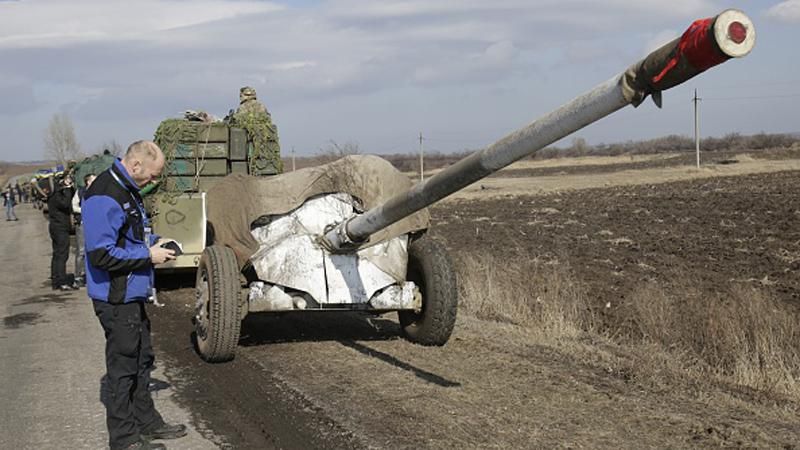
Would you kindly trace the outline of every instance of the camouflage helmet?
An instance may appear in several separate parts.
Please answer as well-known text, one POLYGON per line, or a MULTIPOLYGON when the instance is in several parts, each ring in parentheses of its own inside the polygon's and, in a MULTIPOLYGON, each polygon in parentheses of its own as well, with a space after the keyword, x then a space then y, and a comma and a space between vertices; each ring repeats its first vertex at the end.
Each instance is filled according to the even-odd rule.
POLYGON ((252 100, 256 99, 256 93, 255 89, 249 86, 245 86, 240 89, 240 103, 242 103, 248 100, 252 100))

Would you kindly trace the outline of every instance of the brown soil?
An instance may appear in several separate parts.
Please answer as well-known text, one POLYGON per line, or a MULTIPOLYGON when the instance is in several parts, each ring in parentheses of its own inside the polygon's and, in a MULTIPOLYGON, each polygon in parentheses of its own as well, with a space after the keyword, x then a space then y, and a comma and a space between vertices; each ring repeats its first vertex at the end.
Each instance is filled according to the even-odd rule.
POLYGON ((766 288, 780 298, 800 306, 800 282, 797 275, 800 268, 800 204, 793 195, 800 187, 798 172, 790 171, 734 177, 722 177, 654 185, 621 186, 602 189, 555 192, 536 196, 519 196, 481 201, 453 200, 432 208, 433 230, 458 252, 490 254, 505 258, 565 259, 595 298, 598 306, 611 303, 613 307, 623 304, 629 294, 648 281, 685 286, 687 279, 674 279, 680 275, 687 277, 701 291, 718 292, 738 283, 766 288))
POLYGON ((5 186, 8 180, 13 177, 20 175, 34 173, 39 169, 52 167, 54 163, 30 164, 22 164, 0 162, 0 186, 5 186))
MULTIPOLYGON (((359 314, 321 313, 249 316, 245 321, 236 361, 225 365, 204 365, 192 352, 189 340, 193 290, 186 288, 162 292, 168 306, 153 316, 159 354, 181 368, 171 374, 181 400, 193 410, 195 419, 238 448, 280 447, 471 448, 653 448, 728 447, 795 448, 800 439, 797 421, 800 405, 789 398, 676 375, 656 382, 637 376, 628 348, 588 335, 569 340, 556 339, 519 326, 478 319, 461 313, 452 340, 443 348, 425 348, 401 340, 394 316, 374 317, 359 314)), ((638 286, 654 281, 666 286, 686 286, 684 277, 709 295, 735 284, 756 285, 788 303, 799 303, 800 233, 797 226, 800 205, 793 196, 800 186, 797 171, 713 178, 654 185, 624 186, 482 200, 451 200, 433 208, 433 233, 445 240, 455 255, 491 255, 513 264, 520 258, 568 263, 598 308, 604 308, 608 325, 624 324, 624 306, 638 286)))

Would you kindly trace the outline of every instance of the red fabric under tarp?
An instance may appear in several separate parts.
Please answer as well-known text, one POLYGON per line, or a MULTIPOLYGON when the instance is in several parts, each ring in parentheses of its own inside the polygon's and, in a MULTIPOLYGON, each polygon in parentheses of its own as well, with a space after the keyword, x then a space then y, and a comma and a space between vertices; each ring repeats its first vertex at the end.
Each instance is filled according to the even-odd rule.
POLYGON ((700 72, 704 71, 729 59, 729 57, 721 52, 714 41, 713 30, 713 23, 716 18, 707 18, 694 21, 690 27, 684 32, 680 39, 675 53, 659 74, 652 78, 652 83, 657 84, 671 70, 678 65, 681 58, 685 58, 687 62, 700 72))

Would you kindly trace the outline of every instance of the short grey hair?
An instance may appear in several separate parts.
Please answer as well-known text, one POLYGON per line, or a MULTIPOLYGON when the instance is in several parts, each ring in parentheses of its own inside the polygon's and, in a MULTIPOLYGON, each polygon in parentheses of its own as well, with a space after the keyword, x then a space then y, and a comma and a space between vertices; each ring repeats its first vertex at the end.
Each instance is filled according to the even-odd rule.
POLYGON ((152 160, 156 160, 161 152, 158 146, 151 141, 144 140, 140 140, 132 143, 128 148, 125 155, 125 159, 129 160, 135 157, 141 157, 146 156, 152 160))

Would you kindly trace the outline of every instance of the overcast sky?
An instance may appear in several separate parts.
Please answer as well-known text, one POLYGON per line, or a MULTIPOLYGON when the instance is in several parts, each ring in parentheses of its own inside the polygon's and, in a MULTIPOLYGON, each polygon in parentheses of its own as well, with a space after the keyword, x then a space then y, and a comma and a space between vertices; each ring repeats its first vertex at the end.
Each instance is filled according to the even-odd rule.
POLYGON ((14 161, 44 159, 43 132, 53 114, 62 111, 72 116, 83 151, 92 154, 112 138, 124 146, 137 139, 150 138, 161 119, 179 116, 184 109, 201 109, 221 117, 238 104, 238 87, 254 86, 278 125, 284 155, 294 146, 299 155, 315 154, 330 141, 358 143, 363 153, 403 153, 417 151, 419 132, 426 137, 426 150, 446 152, 483 147, 618 73, 656 47, 679 35, 696 18, 713 16, 727 7, 740 7, 754 20, 758 35, 756 47, 748 57, 726 63, 664 94, 664 110, 659 110, 650 102, 637 109, 629 107, 576 133, 593 144, 693 133, 692 89, 700 91, 702 134, 774 132, 799 132, 800 66, 796 45, 800 40, 800 0, 729 2, 710 0, 390 0, 272 1, 238 0, 21 0, 0 0, 0 159, 14 161))

